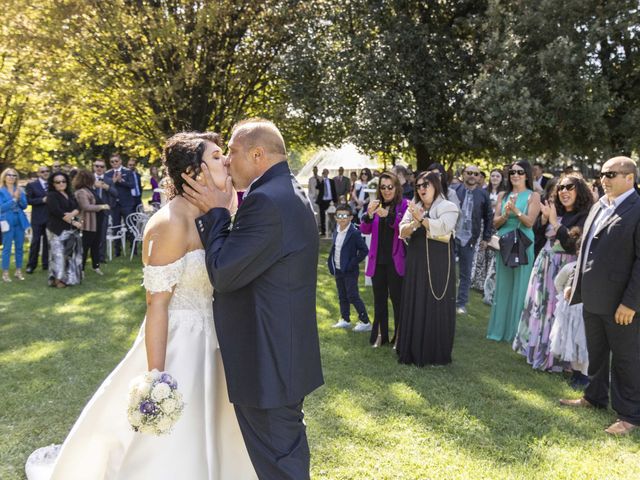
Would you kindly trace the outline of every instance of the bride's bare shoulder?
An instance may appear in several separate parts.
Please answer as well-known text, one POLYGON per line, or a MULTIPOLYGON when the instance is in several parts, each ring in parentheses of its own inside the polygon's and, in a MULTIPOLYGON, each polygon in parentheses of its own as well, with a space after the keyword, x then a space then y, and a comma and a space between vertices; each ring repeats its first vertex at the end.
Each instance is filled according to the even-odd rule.
POLYGON ((155 213, 149 220, 146 225, 143 237, 143 254, 142 258, 145 265, 163 265, 171 263, 184 256, 188 249, 188 232, 187 217, 181 213, 180 206, 170 202, 155 213))

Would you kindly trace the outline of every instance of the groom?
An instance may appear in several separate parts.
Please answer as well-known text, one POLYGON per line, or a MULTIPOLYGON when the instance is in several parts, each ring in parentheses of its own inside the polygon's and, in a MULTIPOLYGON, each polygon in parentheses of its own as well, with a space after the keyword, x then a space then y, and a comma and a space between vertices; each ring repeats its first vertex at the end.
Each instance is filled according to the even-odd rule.
POLYGON ((204 186, 183 174, 191 188, 185 187, 185 196, 205 214, 195 221, 206 251, 206 264, 214 289, 214 318, 224 364, 230 400, 233 404, 250 457, 260 479, 295 480, 308 479, 310 458, 302 407, 304 397, 323 383, 316 319, 316 293, 318 250, 317 229, 311 205, 289 170, 284 141, 276 125, 266 120, 257 118, 243 121, 234 126, 229 144, 227 163, 230 172, 225 191, 216 188, 207 166, 203 164, 204 186), (244 199, 233 224, 229 210, 233 194, 231 178, 236 189, 245 191, 244 199))

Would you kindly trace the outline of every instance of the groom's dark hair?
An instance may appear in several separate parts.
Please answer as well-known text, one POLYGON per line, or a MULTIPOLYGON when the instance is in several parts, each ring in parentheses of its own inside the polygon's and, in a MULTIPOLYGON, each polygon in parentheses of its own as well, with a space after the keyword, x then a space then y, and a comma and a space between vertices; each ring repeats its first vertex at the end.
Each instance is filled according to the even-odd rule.
POLYGON ((172 182, 172 188, 168 195, 171 199, 177 195, 182 195, 185 181, 180 174, 185 173, 195 179, 200 172, 207 141, 214 143, 219 146, 220 141, 220 137, 217 133, 211 132, 181 132, 169 138, 165 144, 163 151, 163 161, 168 175, 172 182))

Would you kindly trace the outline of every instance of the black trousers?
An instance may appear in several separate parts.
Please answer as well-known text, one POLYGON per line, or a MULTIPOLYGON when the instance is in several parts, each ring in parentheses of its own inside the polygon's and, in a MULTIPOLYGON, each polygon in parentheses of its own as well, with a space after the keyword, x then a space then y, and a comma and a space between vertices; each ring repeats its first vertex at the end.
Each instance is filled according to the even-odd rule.
POLYGON ((97 232, 83 231, 82 236, 83 252, 83 256, 82 267, 84 271, 86 260, 88 256, 89 250, 91 250, 92 268, 99 268, 100 264, 100 252, 99 254, 100 238, 97 232))
POLYGON ((98 249, 99 251, 99 261, 101 264, 105 262, 106 258, 106 237, 108 225, 108 219, 110 214, 107 210, 107 212, 97 212, 97 233, 99 245, 98 249))
POLYGON ((322 235, 326 235, 326 211, 330 205, 331 201, 329 200, 324 200, 318 199, 317 201, 319 208, 320 231, 322 235))
POLYGON ((335 274, 335 280, 338 293, 341 317, 348 323, 350 320, 350 305, 352 304, 358 314, 359 320, 365 323, 369 323, 369 319, 367 313, 366 308, 359 294, 358 283, 359 271, 347 273, 343 273, 338 269, 335 274))
POLYGON ((48 270, 48 241, 46 233, 46 223, 42 224, 32 224, 32 238, 29 253, 29 258, 27 264, 27 269, 36 270, 41 244, 42 241, 42 266, 43 270, 48 270))
POLYGON ((390 296, 394 314, 394 340, 398 329, 398 325, 400 310, 400 306, 402 287, 402 277, 398 275, 393 264, 385 265, 377 264, 372 280, 372 285, 374 300, 374 319, 370 339, 371 344, 375 343, 379 333, 383 344, 389 342, 389 330, 388 299, 390 296))
POLYGON ((303 400, 298 404, 270 409, 263 409, 234 405, 239 424, 251 461, 260 480, 306 480, 310 478, 310 456, 302 408, 303 400))
POLYGON ((583 313, 589 359, 589 372, 590 382, 584 393, 584 398, 595 406, 606 408, 609 402, 609 387, 611 387, 611 403, 613 410, 617 412, 619 419, 640 426, 640 316, 636 315, 631 325, 620 325, 615 322, 613 315, 598 315, 585 310, 583 313))

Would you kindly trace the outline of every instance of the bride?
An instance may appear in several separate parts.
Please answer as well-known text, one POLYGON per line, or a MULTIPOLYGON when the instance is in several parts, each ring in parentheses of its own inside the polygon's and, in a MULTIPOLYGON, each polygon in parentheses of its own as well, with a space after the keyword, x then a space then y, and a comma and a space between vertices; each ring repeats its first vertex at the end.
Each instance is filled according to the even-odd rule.
POLYGON ((222 190, 228 173, 216 134, 180 133, 168 140, 163 153, 167 173, 173 181, 174 197, 150 219, 145 230, 143 248, 143 271, 147 302, 146 318, 130 351, 103 383, 85 407, 62 445, 42 448, 31 454, 26 465, 27 479, 32 480, 134 480, 183 478, 193 480, 236 479, 255 479, 256 475, 245 447, 232 405, 229 401, 219 347, 214 326, 211 302, 213 289, 210 283, 204 261, 204 251, 196 229, 195 219, 201 212, 182 197, 183 171, 196 178, 204 161, 222 190), (162 437, 133 432, 127 420, 128 385, 131 380, 148 370, 168 371, 176 380, 185 402, 184 411, 170 434, 162 437))

